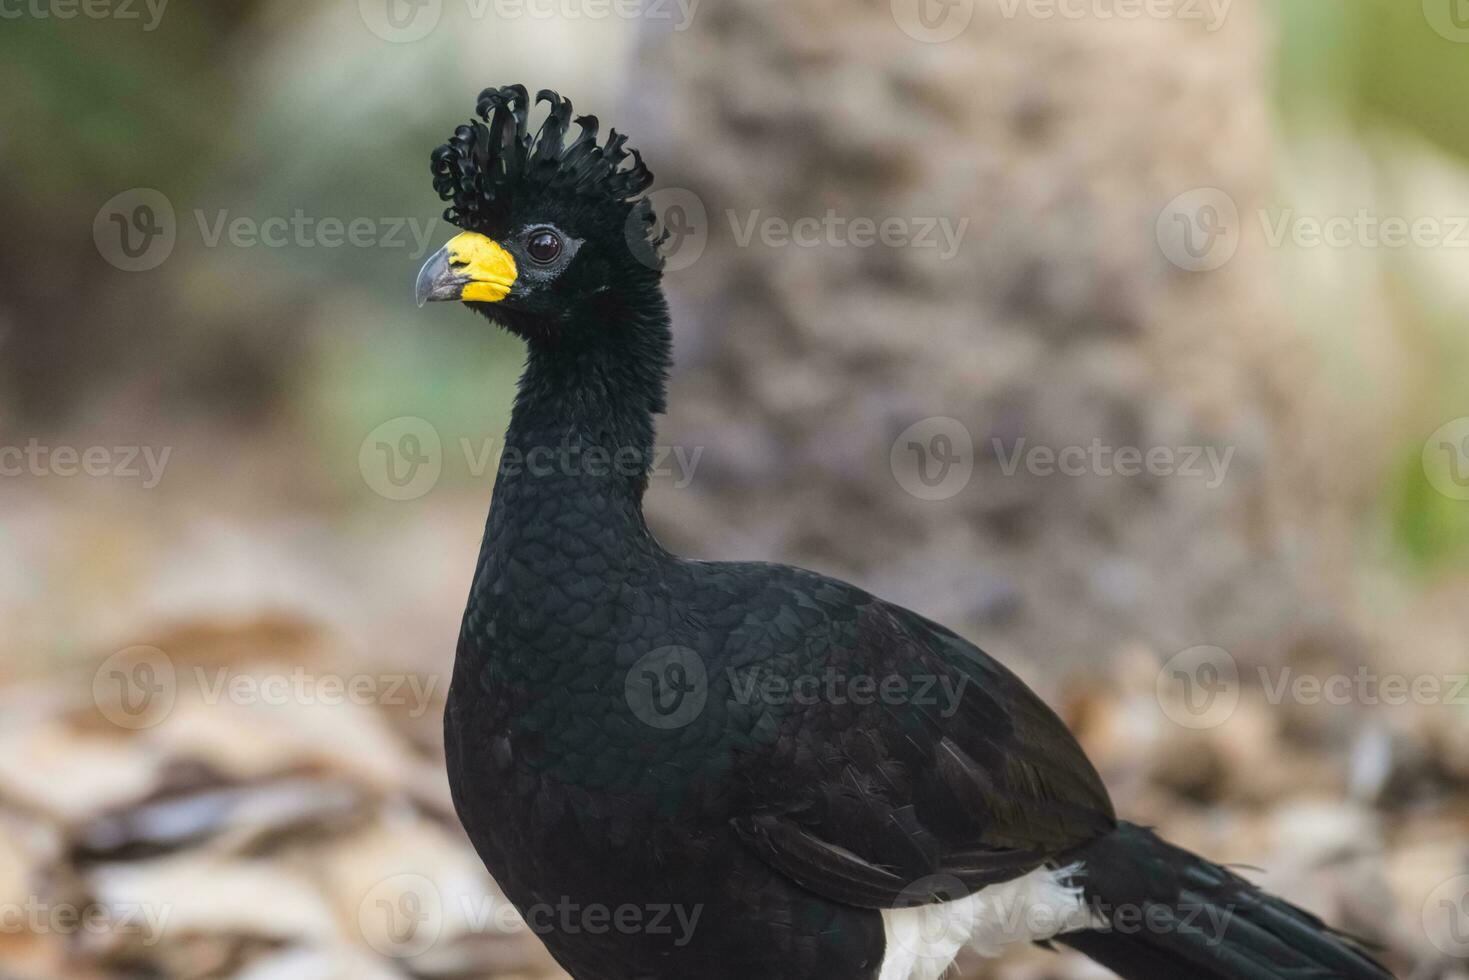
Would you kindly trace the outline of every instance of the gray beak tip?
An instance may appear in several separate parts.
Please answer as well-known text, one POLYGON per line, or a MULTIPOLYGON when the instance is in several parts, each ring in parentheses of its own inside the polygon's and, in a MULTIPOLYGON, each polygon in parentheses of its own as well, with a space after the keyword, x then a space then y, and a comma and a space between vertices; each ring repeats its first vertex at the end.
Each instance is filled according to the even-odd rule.
POLYGON ((427 302, 457 299, 463 284, 462 279, 452 274, 449 264, 448 250, 446 246, 430 256, 420 270, 416 279, 414 294, 417 305, 421 309, 427 302))

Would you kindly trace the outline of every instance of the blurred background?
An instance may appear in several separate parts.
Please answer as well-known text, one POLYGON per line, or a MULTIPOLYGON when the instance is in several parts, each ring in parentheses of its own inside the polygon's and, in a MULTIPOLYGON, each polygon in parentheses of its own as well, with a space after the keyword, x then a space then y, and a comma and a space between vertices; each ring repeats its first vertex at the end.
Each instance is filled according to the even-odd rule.
MULTIPOLYGON (((656 201, 674 233, 666 281, 677 322, 677 369, 648 511, 664 544, 691 557, 774 558, 845 577, 956 627, 1031 681, 1079 732, 1127 818, 1153 825, 1383 947, 1401 977, 1469 977, 1469 113, 1469 7, 1460 0, 358 0, 16 0, 0 3, 0 630, 0 977, 531 978, 558 976, 539 943, 499 898, 454 822, 441 765, 439 715, 522 348, 460 308, 413 309, 410 286, 420 262, 452 234, 430 185, 427 158, 492 83, 553 87, 631 136, 658 176, 656 201)), ((964 976, 1024 980, 1106 976, 1080 959, 1028 948, 964 967, 964 976)))

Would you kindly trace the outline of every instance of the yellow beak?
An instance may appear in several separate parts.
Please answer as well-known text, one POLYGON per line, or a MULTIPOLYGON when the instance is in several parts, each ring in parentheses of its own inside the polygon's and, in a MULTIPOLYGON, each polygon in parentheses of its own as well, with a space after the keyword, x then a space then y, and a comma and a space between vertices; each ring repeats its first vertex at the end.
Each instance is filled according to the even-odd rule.
POLYGON ((486 236, 471 232, 462 232, 427 260, 418 275, 415 288, 415 298, 419 307, 430 301, 498 302, 509 294, 517 276, 517 268, 513 257, 500 245, 486 236))

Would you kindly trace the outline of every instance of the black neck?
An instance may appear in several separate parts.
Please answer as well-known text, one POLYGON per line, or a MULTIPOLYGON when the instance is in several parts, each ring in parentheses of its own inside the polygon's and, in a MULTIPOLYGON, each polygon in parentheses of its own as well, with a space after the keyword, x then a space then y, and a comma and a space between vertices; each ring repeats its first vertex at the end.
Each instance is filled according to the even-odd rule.
POLYGON ((636 309, 610 308, 598 323, 576 324, 575 333, 562 338, 532 338, 506 438, 484 545, 486 551, 535 563, 519 551, 535 554, 534 540, 552 525, 560 532, 583 535, 611 561, 621 563, 661 553, 642 519, 642 501, 653 459, 656 414, 663 411, 670 350, 668 314, 660 292, 653 290, 636 309))

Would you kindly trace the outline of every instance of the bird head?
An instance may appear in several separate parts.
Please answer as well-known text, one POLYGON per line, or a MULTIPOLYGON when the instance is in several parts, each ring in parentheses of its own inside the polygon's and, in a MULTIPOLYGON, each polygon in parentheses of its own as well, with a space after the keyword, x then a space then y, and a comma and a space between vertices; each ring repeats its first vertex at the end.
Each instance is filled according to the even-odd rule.
POLYGON ((431 155, 434 188, 450 205, 443 216, 462 231, 428 259, 418 275, 415 292, 418 303, 459 300, 525 339, 565 344, 621 311, 636 309, 640 298, 657 291, 661 270, 652 209, 642 193, 654 179, 636 150, 626 147, 626 137, 612 129, 600 144, 596 116, 573 117, 570 101, 549 90, 539 91, 534 104, 548 103, 549 111, 534 133, 530 127, 531 101, 523 85, 486 89, 477 100, 478 118, 461 127, 431 155))

